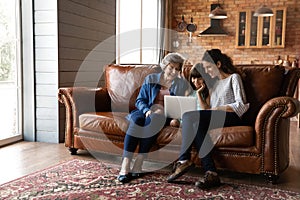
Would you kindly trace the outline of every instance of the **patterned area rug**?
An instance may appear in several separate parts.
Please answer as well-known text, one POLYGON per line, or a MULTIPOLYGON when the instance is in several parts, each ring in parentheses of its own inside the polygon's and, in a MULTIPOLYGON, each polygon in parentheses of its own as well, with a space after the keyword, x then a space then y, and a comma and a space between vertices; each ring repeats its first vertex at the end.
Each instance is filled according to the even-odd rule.
POLYGON ((224 183, 221 187, 207 191, 200 190, 193 185, 198 178, 186 175, 181 178, 179 182, 175 184, 167 183, 166 178, 169 173, 163 172, 158 172, 150 173, 139 179, 134 180, 128 184, 122 184, 116 180, 119 166, 107 164, 95 161, 88 161, 75 159, 26 176, 7 183, 0 186, 0 199, 64 199, 157 199, 241 199, 300 199, 300 194, 298 193, 276 189, 238 184, 224 183))

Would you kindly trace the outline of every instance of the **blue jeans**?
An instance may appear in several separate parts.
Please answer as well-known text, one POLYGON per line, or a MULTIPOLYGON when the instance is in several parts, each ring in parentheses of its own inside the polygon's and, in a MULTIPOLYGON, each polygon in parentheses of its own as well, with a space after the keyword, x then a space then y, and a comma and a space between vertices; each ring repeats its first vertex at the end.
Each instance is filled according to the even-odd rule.
POLYGON ((243 125, 242 121, 236 113, 232 112, 228 112, 216 110, 198 110, 184 113, 182 119, 182 143, 181 147, 179 160, 189 160, 191 157, 191 152, 192 144, 194 144, 201 159, 202 165, 205 171, 216 171, 215 165, 211 155, 211 150, 213 149, 214 145, 211 139, 207 133, 210 129, 225 127, 243 125))
POLYGON ((166 119, 164 115, 156 114, 154 113, 147 117, 140 111, 136 110, 130 114, 130 118, 129 121, 130 121, 128 129, 125 136, 124 143, 124 148, 123 157, 126 157, 131 159, 138 145, 139 145, 139 148, 138 153, 142 153, 145 154, 149 152, 151 147, 156 140, 158 134, 165 124, 166 119))

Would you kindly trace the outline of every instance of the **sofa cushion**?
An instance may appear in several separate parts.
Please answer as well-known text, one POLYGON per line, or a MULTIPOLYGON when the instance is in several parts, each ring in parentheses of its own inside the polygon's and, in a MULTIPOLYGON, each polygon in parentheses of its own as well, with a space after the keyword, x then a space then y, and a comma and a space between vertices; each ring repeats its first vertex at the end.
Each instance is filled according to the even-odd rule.
MULTIPOLYGON (((99 112, 95 113, 86 113, 79 116, 79 121, 80 129, 86 131, 91 131, 99 134, 104 132, 106 135, 110 135, 125 137, 125 134, 128 127, 128 121, 125 117, 127 114, 123 112, 99 112)), ((238 126, 234 127, 229 127, 214 129, 210 131, 211 138, 217 147, 248 147, 254 145, 253 128, 248 126, 238 126)), ((157 140, 158 146, 172 145, 177 146, 181 144, 181 128, 178 128, 169 126, 165 126, 159 134, 157 140)), ((111 138, 110 136, 107 138, 111 138)))
POLYGON ((254 131, 253 127, 249 126, 236 126, 232 127, 227 127, 214 129, 209 132, 210 135, 212 139, 213 143, 215 143, 216 147, 247 147, 254 146, 254 131))
POLYGON ((110 96, 111 100, 111 105, 112 111, 117 112, 124 112, 128 113, 134 109, 135 109, 135 101, 138 94, 140 88, 143 82, 145 77, 149 74, 157 72, 162 69, 156 65, 125 65, 121 67, 118 65, 112 65, 105 66, 106 87, 110 96))
MULTIPOLYGON (((254 131, 252 127, 250 126, 236 126, 234 127, 229 127, 214 129, 209 132, 210 135, 212 140, 215 145, 215 147, 250 147, 254 145, 254 136, 253 138, 254 131)), ((160 134, 157 139, 157 143, 160 145, 166 145, 172 142, 172 145, 180 145, 181 143, 181 128, 175 128, 170 126, 166 126, 160 134)))
POLYGON ((124 117, 126 117, 127 113, 121 112, 97 112, 95 113, 85 113, 79 116, 79 125, 80 129, 84 129, 85 130, 99 133, 103 132, 107 134, 123 136, 125 136, 126 131, 128 127, 128 120, 124 117))

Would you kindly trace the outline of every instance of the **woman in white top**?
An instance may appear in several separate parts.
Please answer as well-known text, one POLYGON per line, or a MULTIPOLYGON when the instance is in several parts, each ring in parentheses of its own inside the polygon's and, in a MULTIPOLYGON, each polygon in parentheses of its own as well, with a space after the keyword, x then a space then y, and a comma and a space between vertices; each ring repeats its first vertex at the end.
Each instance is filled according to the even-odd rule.
POLYGON ((201 105, 201 110, 186 112, 182 118, 182 142, 179 159, 175 166, 174 173, 168 177, 168 182, 172 182, 190 169, 195 164, 190 160, 191 156, 191 146, 194 144, 198 152, 201 159, 201 163, 205 172, 204 179, 196 182, 196 186, 203 189, 207 189, 218 186, 221 184, 214 162, 211 155, 211 150, 215 147, 207 133, 211 129, 223 127, 244 125, 240 117, 248 110, 249 106, 246 102, 246 98, 241 77, 237 72, 232 62, 231 58, 224 54, 218 49, 213 49, 205 52, 202 61, 203 66, 205 73, 209 75, 212 79, 205 79, 207 84, 199 82, 197 87, 197 81, 192 82, 195 87, 198 88, 198 95, 201 89, 203 90, 207 85, 211 85, 211 89, 209 86, 209 99, 203 99, 203 101, 199 101, 201 105))

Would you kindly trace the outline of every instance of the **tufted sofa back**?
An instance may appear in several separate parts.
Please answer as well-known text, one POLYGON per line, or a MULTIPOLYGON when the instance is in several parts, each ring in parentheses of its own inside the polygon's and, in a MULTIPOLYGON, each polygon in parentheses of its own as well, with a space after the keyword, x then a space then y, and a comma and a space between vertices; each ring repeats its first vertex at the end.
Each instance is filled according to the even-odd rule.
POLYGON ((106 87, 110 96, 111 100, 111 110, 119 112, 128 112, 132 111, 135 107, 135 100, 139 92, 139 90, 143 82, 145 77, 149 74, 157 72, 161 69, 158 65, 120 65, 113 64, 105 66, 106 87))
MULTIPOLYGON (((292 73, 295 69, 299 72, 298 68, 287 70, 281 66, 267 65, 238 65, 237 67, 243 81, 247 99, 250 104, 249 110, 244 114, 243 118, 249 125, 253 125, 260 109, 265 102, 272 98, 280 96, 293 96, 297 84, 297 80, 298 73, 292 73)), ((111 99, 112 111, 125 112, 129 112, 135 108, 135 100, 138 94, 140 88, 146 76, 151 73, 155 73, 160 71, 160 67, 156 65, 120 65, 112 64, 105 67, 106 87, 111 99)), ((183 69, 183 75, 187 78, 192 65, 186 65, 183 69)))
POLYGON ((242 77, 248 103, 250 103, 250 108, 243 116, 244 121, 250 125, 254 125, 256 117, 261 107, 265 103, 270 99, 275 97, 280 96, 281 91, 281 87, 285 80, 285 68, 278 66, 267 66, 263 65, 257 66, 250 66, 244 65, 246 66, 238 66, 238 68, 242 77))

